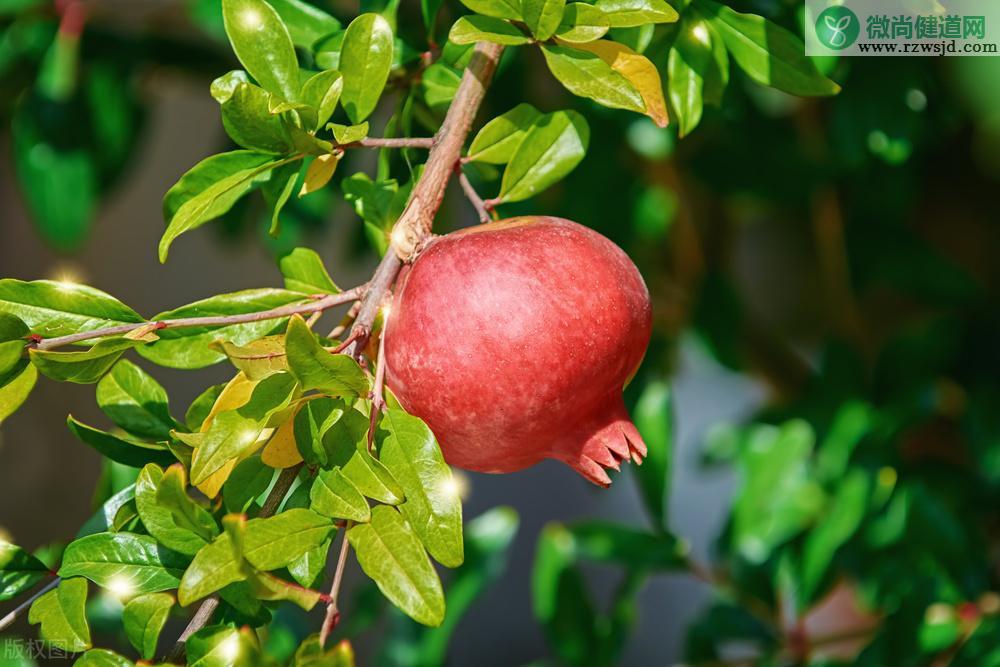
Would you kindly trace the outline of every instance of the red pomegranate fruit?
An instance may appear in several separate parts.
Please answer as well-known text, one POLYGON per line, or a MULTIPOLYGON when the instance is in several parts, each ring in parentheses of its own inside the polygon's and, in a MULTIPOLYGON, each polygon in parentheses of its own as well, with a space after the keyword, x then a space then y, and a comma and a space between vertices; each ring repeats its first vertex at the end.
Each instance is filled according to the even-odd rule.
POLYGON ((647 449, 625 408, 621 390, 642 360, 651 334, 651 309, 648 291, 635 265, 622 250, 598 233, 574 222, 552 217, 520 217, 473 227, 437 239, 424 250, 401 278, 385 334, 386 381, 405 409, 426 421, 438 439, 447 462, 462 468, 489 473, 514 472, 548 458, 559 459, 602 487, 612 483, 605 468, 619 469, 620 462, 630 458, 639 464, 647 449))

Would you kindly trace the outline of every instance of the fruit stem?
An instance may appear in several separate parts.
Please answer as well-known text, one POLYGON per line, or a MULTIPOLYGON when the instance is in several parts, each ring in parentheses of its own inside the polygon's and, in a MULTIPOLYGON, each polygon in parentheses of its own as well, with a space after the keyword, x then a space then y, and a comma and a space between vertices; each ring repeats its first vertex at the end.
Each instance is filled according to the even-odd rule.
POLYGON ((461 156, 462 149, 503 51, 503 46, 487 42, 478 42, 452 102, 440 128, 437 132, 421 177, 414 187, 405 209, 393 229, 390 246, 370 281, 353 327, 361 333, 344 352, 358 359, 372 331, 372 327, 385 295, 394 282, 404 262, 410 260, 416 252, 430 237, 434 218, 442 203, 447 185, 461 156))

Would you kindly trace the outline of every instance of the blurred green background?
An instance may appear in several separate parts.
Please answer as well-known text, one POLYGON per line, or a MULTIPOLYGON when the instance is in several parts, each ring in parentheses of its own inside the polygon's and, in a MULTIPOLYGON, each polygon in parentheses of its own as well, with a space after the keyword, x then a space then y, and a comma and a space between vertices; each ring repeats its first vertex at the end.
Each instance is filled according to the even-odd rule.
MULTIPOLYGON (((804 100, 753 84, 737 68, 719 106, 705 106, 700 125, 688 135, 573 98, 553 82, 535 52, 505 64, 486 101, 490 117, 526 100, 542 109, 579 108, 593 129, 588 157, 567 179, 531 201, 503 208, 503 214, 540 213, 564 216, 597 229, 624 247, 643 272, 654 299, 655 340, 627 396, 647 439, 672 449, 667 509, 628 469, 607 492, 592 488, 557 463, 502 477, 468 474, 467 518, 504 504, 515 508, 521 523, 502 574, 462 620, 448 652, 450 664, 725 664, 1000 665, 1000 373, 997 256, 1000 213, 1000 59, 992 58, 853 58, 818 63, 844 89, 836 98, 804 100), (691 559, 662 553, 673 534, 690 542, 691 559), (615 526, 635 527, 658 538, 628 542, 615 526)), ((58 7, 44 0, 0 0, 0 203, 0 275, 25 279, 49 277, 87 282, 150 314, 221 291, 276 284, 275 258, 299 244, 318 249, 342 286, 361 282, 377 259, 365 243, 363 227, 340 190, 339 178, 374 165, 374 156, 352 151, 328 191, 289 206, 280 237, 267 237, 263 202, 248 198, 218 223, 185 238, 167 265, 156 262, 161 195, 196 160, 229 147, 207 85, 236 64, 224 40, 214 0, 89 0, 82 40, 57 36, 58 7)), ((91 512, 90 495, 102 471, 97 455, 74 442, 62 423, 66 412, 86 420, 97 413, 88 387, 44 383, 19 415, 0 429, 0 526, 26 548, 68 538, 91 512)), ((355 638, 362 664, 418 664, 419 632, 408 622, 365 605, 366 590, 356 587, 358 631, 368 610, 380 620, 355 638)), ((216 368, 193 374, 164 370, 157 377, 183 402, 228 373, 216 368)), ((795 2, 729 2, 800 32, 801 8, 795 2)), ((438 232, 472 224, 476 216, 454 187, 438 220, 438 232)), ((666 74, 668 43, 653 39, 645 53, 666 74)), ((342 19, 358 12, 356 4, 315 1, 342 19)), ((400 32, 419 21, 419 7, 400 6, 400 32)), ((317 620, 291 619, 288 627, 315 626, 317 620)))

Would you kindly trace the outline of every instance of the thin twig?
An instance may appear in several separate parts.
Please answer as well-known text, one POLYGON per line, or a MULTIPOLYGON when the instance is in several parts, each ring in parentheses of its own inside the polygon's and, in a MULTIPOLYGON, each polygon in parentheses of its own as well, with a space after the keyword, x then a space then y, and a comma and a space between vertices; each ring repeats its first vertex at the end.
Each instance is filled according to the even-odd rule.
POLYGON ((405 259, 409 259, 430 237, 434 218, 442 203, 447 185, 461 156, 461 151, 503 51, 503 46, 486 42, 478 42, 443 122, 437 133, 422 175, 414 187, 405 209, 394 227, 391 246, 377 268, 364 297, 353 327, 362 333, 344 352, 358 359, 371 333, 372 326, 385 294, 395 281, 405 259))
POLYGON ((56 588, 62 580, 60 577, 56 577, 9 613, 0 620, 0 631, 4 630, 12 624, 19 616, 30 608, 35 601, 45 594, 56 588))
POLYGON ((405 137, 391 138, 375 138, 369 137, 350 144, 343 145, 344 149, 355 146, 369 148, 422 148, 429 149, 433 147, 436 139, 432 137, 420 138, 411 138, 405 137))
POLYGON ((359 299, 368 285, 362 285, 335 295, 314 296, 312 301, 302 304, 293 304, 263 311, 226 316, 217 316, 182 318, 132 323, 45 339, 37 338, 31 345, 36 349, 45 350, 99 338, 122 335, 144 327, 150 327, 155 331, 178 328, 227 326, 229 325, 289 317, 297 314, 304 315, 318 312, 359 299))
POLYGON ((338 339, 353 323, 357 315, 360 308, 360 301, 356 301, 335 328, 331 330, 327 337, 331 339, 338 339))
MULTIPOLYGON (((372 402, 370 413, 370 420, 368 432, 368 446, 369 452, 373 452, 374 439, 378 417, 386 406, 384 395, 386 364, 384 350, 386 329, 388 325, 391 300, 391 295, 387 295, 387 304, 383 311, 383 326, 379 339, 379 343, 373 387, 370 397, 372 402)), ((354 523, 349 521, 345 523, 344 534, 331 588, 326 615, 320 633, 320 644, 324 647, 328 637, 336 627, 340 618, 338 599, 349 546, 347 532, 354 523)))
POLYGON ((319 639, 321 647, 325 645, 326 641, 338 624, 340 616, 338 605, 338 599, 350 545, 347 536, 347 532, 354 523, 349 521, 344 526, 341 546, 330 592, 328 605, 325 617, 320 633, 319 639))
MULTIPOLYGON (((217 593, 209 597, 201 604, 193 617, 174 645, 165 661, 169 663, 178 663, 184 660, 186 649, 186 641, 189 637, 208 624, 221 601, 217 593)), ((282 470, 267 497, 257 517, 264 518, 274 515, 297 477, 303 463, 282 470)))
POLYGON ((476 191, 462 169, 460 165, 456 165, 459 182, 467 199, 471 202, 478 215, 480 223, 486 223, 491 221, 490 212, 484 201, 476 191))

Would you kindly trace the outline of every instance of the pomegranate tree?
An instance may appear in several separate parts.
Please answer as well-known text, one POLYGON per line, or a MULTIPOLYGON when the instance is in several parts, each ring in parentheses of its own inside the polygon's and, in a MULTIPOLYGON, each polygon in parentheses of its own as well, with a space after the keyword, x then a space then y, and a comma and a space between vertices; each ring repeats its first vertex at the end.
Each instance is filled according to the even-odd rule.
POLYGON ((647 449, 625 410, 621 389, 640 363, 651 335, 651 312, 648 291, 636 267, 622 250, 600 234, 573 222, 553 217, 518 217, 468 229, 434 240, 402 277, 385 341, 388 384, 406 409, 425 420, 438 438, 447 462, 466 469, 494 473, 515 472, 550 457, 567 463, 590 481, 607 486, 611 481, 605 468, 618 469, 622 460, 642 461, 647 449))

